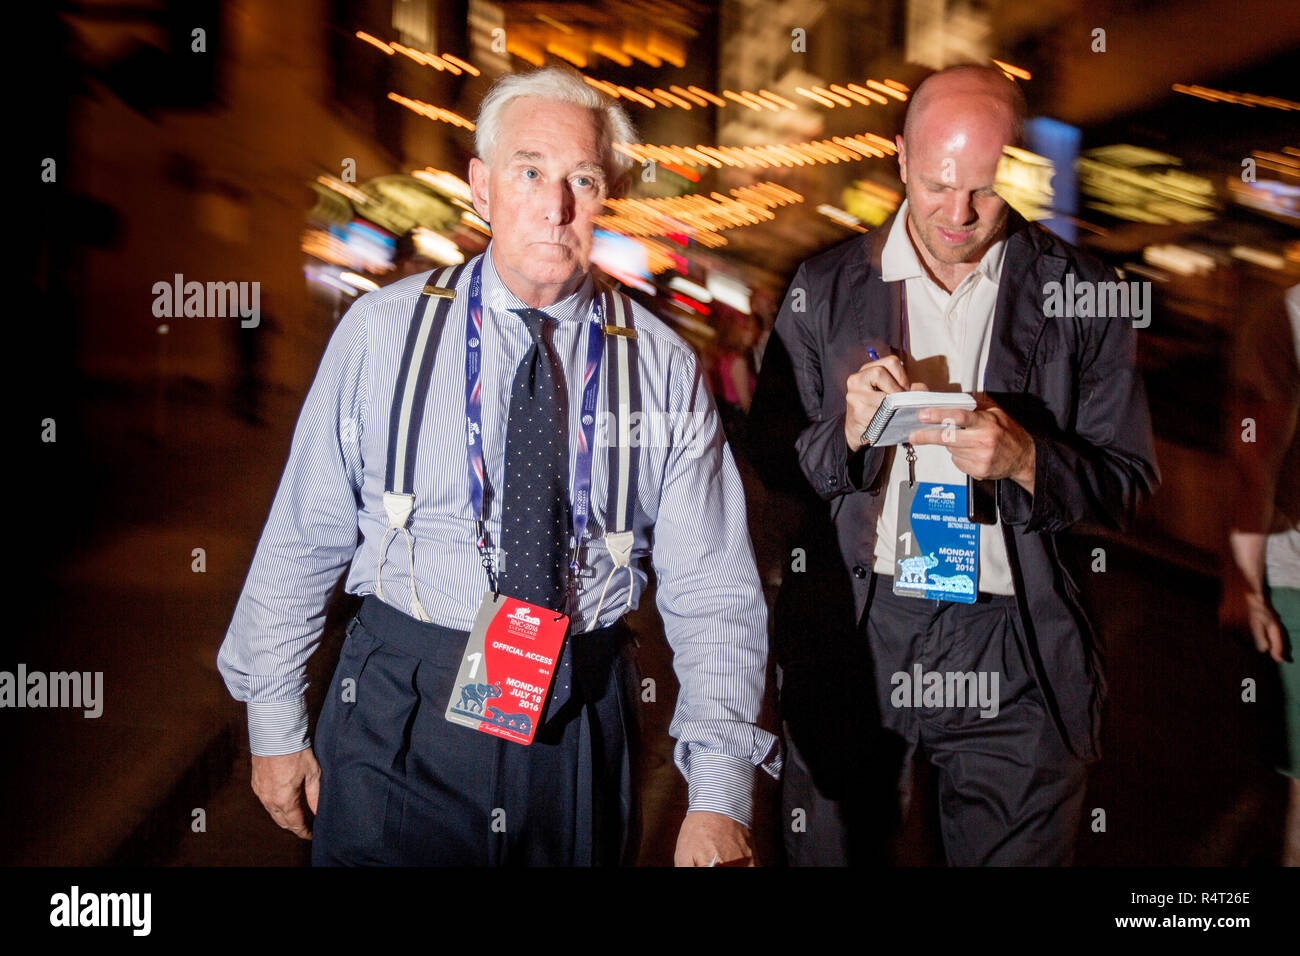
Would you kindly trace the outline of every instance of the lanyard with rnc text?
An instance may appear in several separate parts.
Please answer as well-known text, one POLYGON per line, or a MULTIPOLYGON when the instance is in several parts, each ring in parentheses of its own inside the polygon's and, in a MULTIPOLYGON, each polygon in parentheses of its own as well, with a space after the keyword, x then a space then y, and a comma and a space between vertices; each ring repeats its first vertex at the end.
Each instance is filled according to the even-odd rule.
MULTIPOLYGON (((471 508, 475 516, 476 543, 492 592, 500 593, 487 541, 483 509, 485 468, 482 437, 481 346, 482 324, 482 256, 473 269, 470 281, 466 325, 465 391, 467 464, 471 508)), ((576 559, 590 515, 590 494, 594 433, 604 342, 601 296, 598 291, 593 297, 593 319, 590 324, 580 419, 579 442, 571 507, 574 543, 569 565, 571 588, 578 568, 576 559)))
MULTIPOLYGON (((909 338, 909 329, 906 281, 905 277, 900 283, 900 331, 901 353, 900 360, 906 362, 905 356, 908 350, 909 338)), ((915 488, 916 483, 916 466, 917 456, 913 447, 910 443, 904 442, 903 446, 905 450, 909 474, 909 487, 915 488)))

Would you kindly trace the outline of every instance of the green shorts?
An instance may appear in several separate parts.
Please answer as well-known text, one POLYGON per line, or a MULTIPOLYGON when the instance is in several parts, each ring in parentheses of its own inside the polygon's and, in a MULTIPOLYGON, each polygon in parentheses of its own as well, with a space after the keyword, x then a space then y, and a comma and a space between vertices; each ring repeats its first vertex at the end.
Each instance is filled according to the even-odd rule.
POLYGON ((1284 759, 1277 768, 1282 773, 1294 779, 1300 779, 1300 589, 1280 587, 1270 589, 1270 599, 1288 635, 1292 660, 1281 663, 1279 667, 1285 717, 1286 739, 1286 750, 1284 759))

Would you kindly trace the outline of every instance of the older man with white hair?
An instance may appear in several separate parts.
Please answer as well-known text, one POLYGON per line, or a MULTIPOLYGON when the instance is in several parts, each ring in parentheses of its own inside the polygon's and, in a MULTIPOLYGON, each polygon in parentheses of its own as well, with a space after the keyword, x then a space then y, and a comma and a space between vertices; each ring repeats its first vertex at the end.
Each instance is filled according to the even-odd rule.
POLYGON ((474 206, 494 233, 486 253, 459 267, 413 276, 360 298, 339 322, 301 413, 287 467, 220 655, 221 671, 234 697, 247 701, 254 789, 276 823, 313 842, 314 864, 612 864, 630 861, 638 840, 630 756, 641 689, 622 619, 646 587, 645 558, 655 567, 658 602, 681 688, 670 731, 690 799, 675 851, 678 865, 750 862, 753 769, 780 770, 776 740, 756 726, 766 663, 766 611, 746 527, 743 489, 693 352, 656 317, 596 280, 589 270, 594 219, 625 180, 630 165, 613 144, 635 138, 623 110, 569 70, 547 69, 499 80, 482 102, 469 174, 474 206), (328 595, 345 567, 348 591, 365 597, 346 640, 310 746, 304 666, 319 641, 328 595), (669 424, 640 435, 636 416, 669 424), (309 830, 302 796, 316 816, 309 830))

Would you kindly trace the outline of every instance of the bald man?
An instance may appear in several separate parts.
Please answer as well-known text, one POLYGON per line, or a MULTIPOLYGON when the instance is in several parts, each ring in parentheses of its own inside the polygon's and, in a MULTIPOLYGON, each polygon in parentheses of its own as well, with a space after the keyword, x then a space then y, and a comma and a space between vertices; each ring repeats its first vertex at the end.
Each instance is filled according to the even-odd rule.
POLYGON ((783 580, 774 615, 779 697, 787 755, 782 785, 784 843, 791 864, 849 864, 897 860, 896 830, 916 802, 916 780, 934 781, 944 852, 951 865, 1060 865, 1072 862, 1089 764, 1097 758, 1103 684, 1097 642, 1058 550, 1057 535, 1083 520, 1121 528, 1158 483, 1147 401, 1134 364, 1135 334, 1130 317, 1061 317, 1050 297, 1118 278, 1102 263, 1019 216, 997 193, 996 174, 1005 147, 1021 141, 1026 106, 1016 86, 996 69, 960 66, 932 75, 915 91, 897 147, 906 200, 886 223, 801 265, 774 326, 754 404, 755 425, 770 438, 755 449, 766 479, 804 496, 807 508, 793 545, 803 551, 783 580), (863 434, 885 395, 916 389, 970 394, 974 408, 923 410, 907 445, 872 446, 863 434))

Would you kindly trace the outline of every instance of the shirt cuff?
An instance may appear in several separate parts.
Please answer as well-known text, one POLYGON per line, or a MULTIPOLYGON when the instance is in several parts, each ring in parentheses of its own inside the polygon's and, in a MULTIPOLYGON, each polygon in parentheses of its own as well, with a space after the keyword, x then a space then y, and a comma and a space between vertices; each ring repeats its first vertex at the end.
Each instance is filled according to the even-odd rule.
POLYGON ((303 696, 292 700, 247 703, 250 750, 253 755, 264 756, 273 756, 297 753, 312 746, 308 731, 307 699, 303 696))
POLYGON ((754 765, 748 761, 728 754, 697 752, 690 758, 690 774, 688 782, 688 812, 709 811, 723 814, 747 827, 751 826, 753 809, 754 765))

